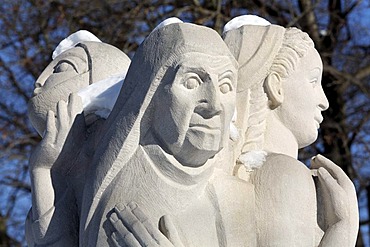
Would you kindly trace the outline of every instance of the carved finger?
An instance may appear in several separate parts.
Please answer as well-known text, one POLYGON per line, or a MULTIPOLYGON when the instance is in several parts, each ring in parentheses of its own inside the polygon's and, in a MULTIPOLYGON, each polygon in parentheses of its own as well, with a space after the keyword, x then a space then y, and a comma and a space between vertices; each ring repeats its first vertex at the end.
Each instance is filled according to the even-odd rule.
POLYGON ((318 175, 319 179, 322 184, 327 190, 329 194, 331 202, 331 204, 334 208, 334 212, 339 219, 343 219, 348 218, 349 214, 348 209, 349 205, 348 204, 348 197, 344 190, 331 175, 325 168, 321 167, 318 170, 318 175))
POLYGON ((45 133, 43 137, 43 142, 44 140, 45 144, 50 144, 55 142, 57 130, 56 127, 55 119, 55 115, 53 111, 49 110, 47 114, 46 128, 45 133))
POLYGON ((114 246, 116 247, 120 247, 120 243, 119 245, 117 237, 114 231, 111 235, 111 240, 114 246))
POLYGON ((325 168, 334 178, 338 180, 338 184, 346 191, 352 193, 356 193, 355 190, 354 186, 352 182, 341 168, 333 162, 325 157, 321 155, 316 155, 318 156, 313 157, 311 161, 311 167, 315 169, 317 169, 321 167, 325 168))
POLYGON ((321 179, 323 185, 328 189, 329 193, 330 193, 337 190, 343 190, 339 184, 337 182, 325 168, 321 167, 317 170, 317 172, 319 179, 321 179))
POLYGON ((82 101, 81 97, 79 96, 75 93, 71 93, 69 96, 68 107, 68 112, 71 126, 76 116, 77 115, 81 113, 83 108, 82 101))
POLYGON ((115 207, 115 210, 118 216, 121 220, 126 228, 132 233, 142 246, 158 246, 157 243, 153 237, 147 230, 144 226, 145 223, 143 223, 132 213, 130 208, 129 207, 125 207, 121 204, 120 204, 115 207))
POLYGON ((84 139, 86 127, 84 115, 79 113, 81 113, 83 109, 82 101, 81 97, 74 93, 73 93, 69 95, 68 111, 70 124, 70 134, 73 138, 73 140, 81 139, 80 140, 84 139))
POLYGON ((65 139, 66 136, 68 131, 68 127, 69 127, 67 123, 68 123, 68 117, 67 106, 66 102, 61 100, 57 104, 57 121, 58 135, 57 139, 65 139))
POLYGON ((178 232, 170 216, 169 215, 165 215, 160 218, 159 225, 160 230, 169 240, 174 246, 179 247, 184 247, 180 238, 178 234, 178 232))
POLYGON ((113 232, 111 236, 112 240, 116 245, 117 246, 142 247, 138 241, 132 233, 124 226, 122 222, 118 217, 116 213, 112 213, 109 219, 111 223, 116 230, 116 232, 113 232))
POLYGON ((148 232, 159 245, 160 246, 168 246, 170 243, 168 239, 161 233, 159 229, 152 224, 148 219, 147 217, 138 206, 136 203, 132 202, 128 204, 128 206, 132 212, 143 225, 145 227, 148 232))

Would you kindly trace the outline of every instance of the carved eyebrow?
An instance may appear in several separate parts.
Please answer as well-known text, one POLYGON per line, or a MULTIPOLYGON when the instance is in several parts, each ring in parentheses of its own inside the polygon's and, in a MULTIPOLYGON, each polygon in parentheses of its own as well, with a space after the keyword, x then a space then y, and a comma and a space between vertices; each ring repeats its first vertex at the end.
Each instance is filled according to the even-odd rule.
POLYGON ((77 73, 80 73, 76 65, 76 62, 72 59, 63 59, 59 61, 54 67, 54 69, 59 66, 59 65, 63 63, 67 63, 71 65, 77 73))
POLYGON ((214 66, 209 66, 213 69, 220 70, 227 68, 234 67, 232 63, 230 62, 232 61, 228 61, 222 60, 224 61, 218 61, 218 63, 214 64, 212 65, 214 66))
POLYGON ((322 69, 318 67, 313 68, 310 72, 315 73, 318 72, 316 73, 321 73, 322 71, 322 69))
POLYGON ((189 73, 190 72, 195 73, 201 76, 205 76, 209 74, 208 73, 206 69, 204 67, 200 66, 193 66, 183 65, 179 65, 178 67, 177 65, 176 71, 178 71, 181 67, 182 69, 185 73, 189 73))
POLYGON ((60 59, 60 60, 54 68, 64 62, 71 64, 77 73, 82 73, 88 71, 88 64, 87 66, 88 61, 86 59, 82 58, 79 56, 73 54, 69 54, 64 57, 60 59), (85 65, 86 63, 86 66, 82 66, 83 67, 81 68, 86 68, 86 71, 80 71, 80 68, 81 66, 77 66, 78 64, 82 64, 81 63, 85 65))
POLYGON ((231 70, 227 70, 222 73, 218 75, 220 76, 218 77, 223 78, 229 76, 234 77, 234 72, 231 70))

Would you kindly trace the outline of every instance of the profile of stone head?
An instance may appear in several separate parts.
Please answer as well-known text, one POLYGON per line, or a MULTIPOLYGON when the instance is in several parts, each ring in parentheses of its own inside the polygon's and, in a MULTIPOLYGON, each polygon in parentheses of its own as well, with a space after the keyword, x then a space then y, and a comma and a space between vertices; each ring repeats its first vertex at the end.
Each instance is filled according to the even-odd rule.
POLYGON ((47 116, 47 112, 50 110, 56 113, 57 103, 62 100, 66 102, 71 93, 76 93, 92 84, 107 78, 111 76, 125 72, 130 64, 130 60, 127 55, 115 47, 105 43, 93 41, 81 41, 74 47, 67 50, 56 56, 53 60, 44 70, 36 81, 34 93, 28 104, 28 113, 32 124, 39 134, 42 136, 45 130, 47 116))
MULTIPOLYGON (((82 191, 84 183, 84 178, 94 146, 96 135, 91 134, 99 128, 101 121, 95 121, 101 119, 90 109, 84 109, 83 101, 76 93, 94 87, 99 84, 99 90, 107 89, 106 79, 117 74, 124 74, 131 62, 127 55, 113 46, 103 43, 90 33, 86 31, 78 31, 62 41, 54 51, 53 60, 45 69, 35 83, 34 94, 28 105, 28 110, 32 125, 43 138, 32 154, 29 162, 32 190, 33 204, 26 221, 26 236, 28 244, 32 246, 40 244, 45 245, 75 246, 78 241, 78 225, 77 220, 82 199, 82 191), (84 110, 85 118, 79 115, 84 110), (78 44, 70 43, 71 39, 78 44), (78 204, 77 208, 72 206, 78 204)), ((90 100, 95 95, 88 95, 90 100)))
MULTIPOLYGON (((82 215, 86 231, 84 241, 93 241, 103 245, 110 234, 105 222, 111 210, 119 203, 127 204, 134 201, 144 210, 152 224, 157 225, 160 217, 172 213, 185 229, 184 237, 193 236, 195 229, 202 229, 206 225, 200 224, 192 229, 185 213, 187 209, 194 207, 207 207, 212 215, 212 207, 204 192, 209 179, 214 161, 213 157, 227 144, 229 126, 235 107, 237 64, 233 56, 217 32, 209 28, 187 23, 175 23, 154 30, 139 47, 133 59, 117 102, 107 122, 107 133, 102 140, 101 149, 97 152, 93 175, 86 193, 87 211, 82 215)), ((205 236, 197 236, 195 242, 216 241, 217 237, 213 237, 205 236)), ((210 232, 217 234, 213 222, 210 232)), ((204 223, 211 221, 214 216, 210 216, 204 223)))
POLYGON ((269 246, 274 243, 280 246, 324 246, 328 244, 342 246, 350 246, 355 244, 358 226, 357 202, 353 185, 343 171, 333 163, 322 156, 316 156, 311 162, 314 172, 297 160, 298 150, 311 144, 317 139, 319 126, 323 120, 322 113, 329 105, 321 84, 323 64, 313 42, 307 34, 296 28, 286 28, 275 25, 250 25, 246 24, 225 33, 223 38, 239 63, 237 94, 237 116, 236 125, 241 130, 240 141, 236 146, 235 154, 236 158, 235 175, 243 178, 255 185, 256 201, 256 214, 258 246, 269 246), (337 200, 346 201, 341 205, 336 205, 337 200), (338 213, 342 216, 333 220, 338 213), (312 176, 315 175, 316 185, 312 176))
POLYGON ((238 104, 238 116, 238 125, 241 125, 245 133, 243 147, 243 154, 247 150, 267 150, 277 148, 280 153, 289 153, 292 157, 296 157, 297 150, 311 144, 316 140, 319 126, 323 119, 321 112, 328 108, 328 102, 321 86, 322 63, 319 55, 314 46, 313 42, 307 34, 295 28, 286 29, 278 25, 260 26, 252 26, 246 25, 226 33, 225 41, 237 55, 240 65, 238 91, 240 102, 248 96, 249 103, 238 104), (280 145, 285 139, 290 143, 289 147, 280 145), (271 134, 284 136, 284 140, 277 138, 271 134), (279 131, 268 132, 272 128, 279 131))

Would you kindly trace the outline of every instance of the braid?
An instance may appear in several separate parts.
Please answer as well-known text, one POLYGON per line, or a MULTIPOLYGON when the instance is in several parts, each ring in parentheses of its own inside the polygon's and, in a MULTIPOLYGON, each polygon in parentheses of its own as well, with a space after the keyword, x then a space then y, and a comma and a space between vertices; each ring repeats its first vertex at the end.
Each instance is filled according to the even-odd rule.
MULTIPOLYGON (((263 152, 264 139, 264 135, 266 128, 266 118, 268 111, 268 98, 264 89, 264 83, 265 77, 261 81, 255 84, 249 89, 250 99, 247 105, 249 113, 246 130, 244 134, 244 143, 241 152, 241 154, 238 159, 238 163, 243 163, 249 170, 258 168, 263 164, 265 152, 263 152)), ((271 67, 268 71, 271 73, 273 71, 278 73, 283 78, 287 78, 295 70, 300 58, 302 58, 307 52, 310 47, 314 48, 314 43, 307 34, 296 28, 287 28, 284 35, 283 41, 278 53, 274 59, 271 67)))
POLYGON ((283 42, 281 47, 277 55, 274 59, 273 63, 270 69, 270 72, 273 71, 278 73, 281 78, 286 78, 295 70, 299 60, 301 58, 306 54, 309 48, 314 48, 314 44, 308 35, 308 34, 296 28, 288 28, 285 33, 283 42))

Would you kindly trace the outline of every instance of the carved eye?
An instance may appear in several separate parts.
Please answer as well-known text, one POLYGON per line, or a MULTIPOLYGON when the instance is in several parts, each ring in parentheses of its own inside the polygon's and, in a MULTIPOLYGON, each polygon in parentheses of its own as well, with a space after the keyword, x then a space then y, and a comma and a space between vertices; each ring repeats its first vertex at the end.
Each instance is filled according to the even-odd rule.
POLYGON ((197 76, 190 76, 192 77, 188 77, 184 83, 184 86, 188 89, 196 89, 201 83, 201 81, 199 77, 197 76))
POLYGON ((59 73, 69 71, 75 70, 74 66, 71 63, 67 62, 62 62, 58 64, 57 65, 54 69, 54 73, 59 73))
POLYGON ((316 87, 318 83, 318 79, 314 78, 316 79, 312 79, 310 82, 314 88, 315 87, 316 87))
POLYGON ((221 93, 225 94, 231 91, 232 91, 233 87, 232 86, 231 80, 228 78, 224 78, 221 82, 220 87, 219 85, 221 93))

